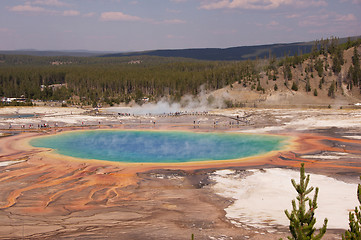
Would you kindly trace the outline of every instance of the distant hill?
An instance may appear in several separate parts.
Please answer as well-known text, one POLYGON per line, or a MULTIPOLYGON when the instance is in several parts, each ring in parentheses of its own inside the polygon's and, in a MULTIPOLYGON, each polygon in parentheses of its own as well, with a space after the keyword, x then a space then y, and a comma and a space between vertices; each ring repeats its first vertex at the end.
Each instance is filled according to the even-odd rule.
MULTIPOLYGON (((295 53, 302 54, 310 53, 315 42, 311 41, 309 42, 286 43, 252 46, 245 46, 225 48, 204 48, 182 49, 155 50, 134 52, 110 54, 103 55, 102 57, 111 57, 138 56, 142 55, 166 57, 174 57, 189 58, 201 60, 220 61, 231 61, 244 60, 268 57, 271 54, 278 58, 286 55, 293 56, 295 53)), ((342 43, 347 41, 347 38, 342 38, 338 41, 342 43)), ((351 40, 360 38, 361 36, 351 37, 351 40)))
MULTIPOLYGON (((271 44, 252 46, 242 46, 226 48, 203 48, 181 49, 175 49, 153 50, 146 51, 124 52, 99 51, 77 50, 48 50, 46 51, 30 49, 14 50, 0 50, 0 54, 11 55, 15 55, 49 57, 128 57, 147 56, 173 58, 185 58, 198 60, 219 61, 227 61, 252 60, 258 58, 268 58, 271 54, 278 58, 286 55, 291 56, 295 55, 295 53, 300 54, 310 53, 315 42, 316 41, 310 41, 308 42, 284 43, 271 44)), ((349 39, 347 38, 339 38, 339 43, 344 43, 349 39)), ((351 41, 360 38, 361 36, 356 36, 354 37, 350 37, 351 41)))
POLYGON ((277 57, 285 56, 285 54, 292 55, 296 53, 308 53, 311 51, 313 43, 311 42, 307 42, 303 43, 277 44, 268 45, 250 46, 235 47, 227 48, 200 48, 194 49, 156 50, 136 52, 123 53, 109 54, 101 56, 103 57, 113 57, 136 56, 144 55, 164 57, 174 57, 189 58, 201 60, 220 61, 244 60, 268 57, 271 53, 277 57))
POLYGON ((51 57, 55 56, 59 56, 80 57, 92 57, 101 55, 114 53, 115 52, 99 51, 91 51, 83 50, 63 51, 54 51, 50 50, 48 51, 44 51, 29 49, 25 49, 27 50, 0 50, 0 54, 13 55, 19 55, 38 56, 51 57))

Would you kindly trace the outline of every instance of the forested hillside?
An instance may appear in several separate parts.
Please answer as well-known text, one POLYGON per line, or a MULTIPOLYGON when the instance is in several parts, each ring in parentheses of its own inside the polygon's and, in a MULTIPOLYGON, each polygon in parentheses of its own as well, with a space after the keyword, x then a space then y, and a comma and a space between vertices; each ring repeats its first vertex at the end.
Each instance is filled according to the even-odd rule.
POLYGON ((223 96, 227 92, 229 106, 267 106, 278 107, 287 106, 314 107, 347 106, 361 103, 361 72, 360 65, 361 41, 349 41, 343 44, 339 44, 338 39, 334 39, 321 41, 316 44, 310 54, 300 56, 296 55, 291 57, 287 56, 281 59, 271 58, 268 62, 262 69, 256 81, 252 80, 244 79, 222 89, 219 89, 211 94, 215 97, 223 96))
POLYGON ((197 95, 202 87, 209 95, 216 90, 221 90, 227 86, 233 91, 234 97, 230 96, 231 103, 238 103, 247 101, 241 99, 253 92, 257 94, 257 98, 263 98, 268 94, 285 90, 289 92, 311 92, 314 96, 321 95, 326 91, 329 98, 333 98, 342 91, 345 95, 348 91, 358 98, 360 96, 361 74, 359 53, 356 48, 361 44, 361 40, 349 41, 340 45, 338 38, 316 41, 310 54, 287 56, 280 58, 272 56, 264 60, 244 61, 201 61, 178 58, 168 58, 145 56, 104 58, 86 57, 44 57, 5 55, 0 55, 0 97, 24 97, 28 99, 53 100, 65 100, 71 104, 94 105, 101 103, 112 105, 122 102, 127 103, 133 100, 140 103, 143 97, 148 97, 152 101, 156 101, 162 98, 166 98, 170 101, 177 101, 186 94, 197 95), (343 53, 353 51, 352 60, 345 60, 343 53), (341 87, 346 84, 347 90, 341 87))

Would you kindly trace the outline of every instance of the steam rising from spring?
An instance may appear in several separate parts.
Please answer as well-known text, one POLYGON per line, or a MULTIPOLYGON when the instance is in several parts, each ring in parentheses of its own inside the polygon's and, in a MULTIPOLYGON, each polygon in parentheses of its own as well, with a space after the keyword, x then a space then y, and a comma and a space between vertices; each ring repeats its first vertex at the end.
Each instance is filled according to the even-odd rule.
POLYGON ((211 94, 206 94, 203 89, 198 96, 187 95, 183 96, 179 102, 171 102, 164 98, 156 103, 145 102, 144 104, 140 105, 136 104, 130 107, 113 107, 106 110, 110 112, 124 113, 128 113, 132 115, 145 115, 149 114, 153 115, 172 114, 177 113, 205 112, 214 109, 225 108, 225 101, 229 99, 228 94, 224 93, 219 97, 215 97, 211 94))

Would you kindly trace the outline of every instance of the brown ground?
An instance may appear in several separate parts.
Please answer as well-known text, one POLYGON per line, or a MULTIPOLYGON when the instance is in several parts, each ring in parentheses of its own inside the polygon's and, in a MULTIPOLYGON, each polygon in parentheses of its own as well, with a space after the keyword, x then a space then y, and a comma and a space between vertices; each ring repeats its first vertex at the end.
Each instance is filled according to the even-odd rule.
MULTIPOLYGON (((129 165, 100 162, 70 161, 64 158, 52 157, 36 149, 28 149, 21 144, 24 138, 33 136, 39 133, 23 133, 14 136, 0 138, 1 153, 0 162, 26 160, 12 165, 0 167, 0 239, 190 239, 193 232, 195 239, 276 239, 289 235, 286 228, 275 229, 274 233, 248 227, 235 227, 225 217, 224 208, 233 201, 216 196, 209 186, 208 174, 216 169, 232 168, 238 169, 278 167, 287 167, 298 168, 301 161, 306 163, 307 171, 325 174, 345 181, 356 182, 361 172, 361 140, 347 138, 343 136, 360 136, 360 126, 320 127, 299 130, 299 125, 291 124, 303 115, 304 111, 247 110, 245 114, 248 120, 247 125, 231 127, 225 119, 216 126, 212 126, 213 119, 224 119, 217 116, 208 116, 210 124, 202 126, 196 131, 209 131, 242 130, 256 131, 277 128, 277 133, 298 136, 292 149, 274 153, 266 156, 225 163, 210 163, 198 165, 129 165), (333 160, 318 158, 302 158, 303 155, 333 154, 341 152, 349 154, 333 160), (283 120, 278 122, 280 115, 283 120)), ((140 126, 143 128, 178 129, 194 129, 192 116, 176 118, 160 118, 155 127, 151 124, 140 126)), ((354 119, 360 117, 360 113, 342 111, 337 113, 316 111, 307 113, 311 117, 323 120, 325 116, 332 114, 331 118, 337 121, 337 117, 354 119)), ((325 239, 340 239, 340 230, 329 230, 325 239)), ((139 126, 130 123, 116 127, 125 128, 135 128, 139 126)), ((276 133, 273 129, 268 133, 276 133)), ((239 114, 239 110, 232 110, 239 114)))

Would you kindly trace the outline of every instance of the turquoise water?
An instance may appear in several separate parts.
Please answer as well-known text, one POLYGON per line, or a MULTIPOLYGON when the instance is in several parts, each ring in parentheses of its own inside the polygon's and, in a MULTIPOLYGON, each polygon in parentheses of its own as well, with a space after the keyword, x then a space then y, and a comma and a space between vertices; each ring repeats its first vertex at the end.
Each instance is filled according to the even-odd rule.
POLYGON ((28 118, 36 116, 35 114, 15 114, 11 115, 0 115, 1 118, 28 118))
POLYGON ((172 163, 213 160, 225 160, 241 158, 265 153, 274 150, 280 150, 286 143, 287 137, 260 135, 249 135, 230 133, 196 133, 190 132, 126 131, 99 131, 89 131, 69 132, 61 134, 33 139, 29 143, 35 147, 51 148, 60 154, 79 158, 103 160, 119 162, 148 163, 146 162, 161 163, 172 163))

